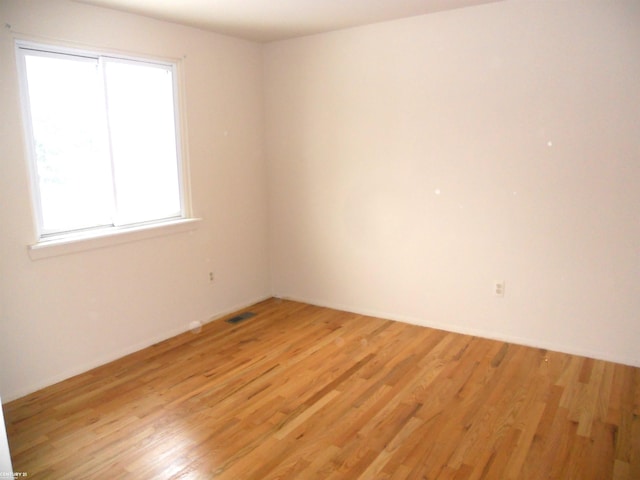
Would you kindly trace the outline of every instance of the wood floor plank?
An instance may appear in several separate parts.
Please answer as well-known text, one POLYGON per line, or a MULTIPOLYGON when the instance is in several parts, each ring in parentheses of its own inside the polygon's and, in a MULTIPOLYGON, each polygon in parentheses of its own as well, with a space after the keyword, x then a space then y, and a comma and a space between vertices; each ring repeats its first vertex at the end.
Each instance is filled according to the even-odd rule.
POLYGON ((563 479, 632 480, 640 478, 640 369, 608 362, 441 331, 279 299, 271 299, 250 307, 256 316, 235 325, 220 320, 204 326, 199 334, 188 332, 4 405, 14 469, 36 479, 195 479, 466 479, 563 479))

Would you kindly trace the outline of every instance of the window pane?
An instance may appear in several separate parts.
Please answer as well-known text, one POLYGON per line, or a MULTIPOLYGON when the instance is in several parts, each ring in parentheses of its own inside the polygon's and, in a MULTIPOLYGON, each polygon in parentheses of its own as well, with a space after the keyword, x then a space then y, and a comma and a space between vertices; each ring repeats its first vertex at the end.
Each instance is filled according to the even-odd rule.
POLYGON ((112 223, 112 184, 105 130, 103 98, 96 60, 67 56, 45 56, 26 54, 25 58, 36 162, 42 220, 42 234, 74 230, 112 223))
POLYGON ((105 60, 105 69, 108 112, 116 189, 117 224, 126 224, 179 216, 181 212, 176 136, 172 71, 166 67, 123 61, 105 60))

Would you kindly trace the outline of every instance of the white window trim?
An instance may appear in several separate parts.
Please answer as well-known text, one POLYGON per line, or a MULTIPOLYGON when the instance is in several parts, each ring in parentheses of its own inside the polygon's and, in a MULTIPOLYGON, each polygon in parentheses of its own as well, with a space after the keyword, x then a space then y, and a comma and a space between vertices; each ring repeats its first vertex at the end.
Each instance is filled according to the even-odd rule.
POLYGON ((47 238, 28 246, 28 252, 31 259, 36 260, 113 246, 151 238, 196 230, 203 219, 197 218, 180 218, 167 222, 157 223, 124 227, 110 227, 102 229, 98 229, 80 233, 76 232, 65 235, 58 235, 53 238, 47 238))
MULTIPOLYGON (((19 70, 23 68, 23 62, 19 61, 17 50, 21 47, 43 49, 53 48, 62 53, 110 56, 125 60, 143 60, 151 63, 155 62, 164 65, 170 62, 173 66, 174 78, 174 95, 177 132, 176 138, 179 155, 179 187, 183 216, 161 220, 146 224, 138 224, 123 226, 116 226, 44 236, 39 231, 40 225, 37 190, 30 184, 31 199, 35 233, 39 240, 26 246, 31 260, 36 260, 123 244, 151 238, 196 230, 203 219, 192 216, 191 188, 188 151, 186 144, 187 133, 186 98, 184 88, 184 76, 182 59, 160 58, 147 55, 127 52, 113 51, 90 47, 82 48, 70 47, 52 42, 43 43, 26 38, 18 38, 13 41, 19 70)), ((28 104, 22 96, 26 94, 26 73, 20 70, 18 77, 20 82, 21 108, 23 117, 24 135, 28 155, 33 155, 31 141, 29 143, 31 123, 28 104)), ((34 173, 31 158, 26 158, 32 184, 34 173)))

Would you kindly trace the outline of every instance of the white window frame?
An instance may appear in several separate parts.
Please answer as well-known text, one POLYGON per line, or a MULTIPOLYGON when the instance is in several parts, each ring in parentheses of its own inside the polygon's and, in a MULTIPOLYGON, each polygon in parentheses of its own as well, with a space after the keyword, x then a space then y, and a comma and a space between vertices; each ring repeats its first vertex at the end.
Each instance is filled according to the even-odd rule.
POLYGON ((97 49, 81 49, 17 39, 15 43, 15 51, 18 73, 27 160, 30 179, 31 199, 36 240, 27 246, 32 260, 120 244, 152 237, 194 230, 202 219, 193 217, 191 201, 187 151, 183 140, 186 136, 185 127, 186 123, 183 111, 182 64, 181 60, 152 58, 145 56, 101 51, 97 49), (107 58, 111 61, 140 62, 147 64, 156 64, 171 69, 173 85, 174 118, 180 206, 181 215, 174 217, 120 226, 114 225, 51 234, 43 231, 43 225, 34 140, 28 90, 26 66, 23 50, 32 50, 52 54, 63 54, 96 59, 107 58))

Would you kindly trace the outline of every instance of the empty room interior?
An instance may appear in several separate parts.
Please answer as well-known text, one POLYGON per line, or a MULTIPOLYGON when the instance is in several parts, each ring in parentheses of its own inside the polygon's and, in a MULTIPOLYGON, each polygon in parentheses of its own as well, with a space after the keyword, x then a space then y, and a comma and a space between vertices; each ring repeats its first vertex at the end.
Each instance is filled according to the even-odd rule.
POLYGON ((345 2, 326 0, 152 2, 148 0, 1 0, 0 19, 0 391, 7 437, 0 439, 0 475, 58 479, 312 479, 640 479, 640 2, 633 0, 393 0, 345 2), (105 134, 99 162, 88 154, 66 161, 61 138, 98 149, 83 136, 96 124, 105 134), (88 80, 68 68, 98 85, 87 89, 105 122, 82 114, 89 101, 72 106, 64 95, 81 98, 88 80), (70 125, 71 136, 50 129, 39 105, 50 105, 53 117, 70 125), (144 95, 167 107, 146 106, 146 118, 127 113, 144 95), (127 135, 144 146, 127 158, 118 142, 127 135), (133 100, 117 101, 144 74, 149 76, 133 100), (125 185, 126 167, 140 161, 144 172, 125 185), (107 221, 87 198, 103 195, 107 221), (142 130, 166 117, 170 129, 142 130))

